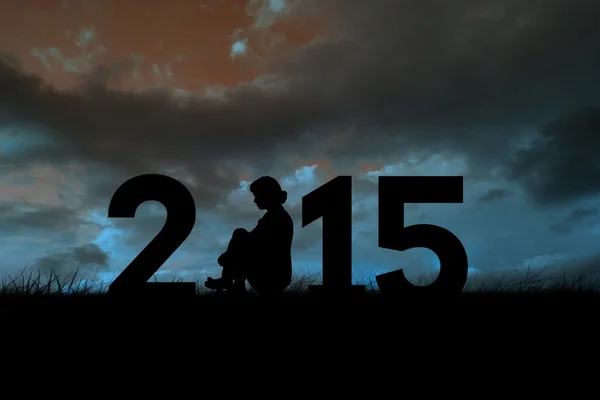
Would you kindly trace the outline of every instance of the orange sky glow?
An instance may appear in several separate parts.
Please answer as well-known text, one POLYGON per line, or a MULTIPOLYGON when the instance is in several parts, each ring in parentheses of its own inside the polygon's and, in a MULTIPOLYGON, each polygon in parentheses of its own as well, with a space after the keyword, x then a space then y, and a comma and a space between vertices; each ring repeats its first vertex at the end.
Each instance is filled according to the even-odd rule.
POLYGON ((0 17, 0 49, 18 57, 25 71, 41 75, 50 84, 60 89, 66 89, 76 84, 81 73, 90 72, 93 67, 101 65, 114 66, 123 65, 126 60, 139 60, 125 68, 117 83, 119 89, 138 89, 159 84, 188 91, 201 92, 208 85, 232 86, 239 82, 252 80, 262 72, 268 59, 285 55, 285 50, 308 43, 316 36, 324 33, 323 21, 296 20, 291 13, 277 13, 265 24, 256 26, 261 4, 268 10, 269 1, 255 2, 252 9, 252 0, 53 0, 4 0, 0 17), (232 45, 237 40, 246 40, 246 53, 239 57, 231 57, 232 45))

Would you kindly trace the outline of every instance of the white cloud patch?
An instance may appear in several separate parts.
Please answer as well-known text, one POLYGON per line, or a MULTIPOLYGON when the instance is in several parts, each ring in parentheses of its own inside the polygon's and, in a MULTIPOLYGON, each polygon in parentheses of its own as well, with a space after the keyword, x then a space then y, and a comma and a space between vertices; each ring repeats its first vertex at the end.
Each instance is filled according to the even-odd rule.
POLYGON ((247 46, 248 40, 249 39, 245 38, 241 40, 239 40, 234 42, 231 47, 230 56, 231 58, 235 58, 246 54, 247 52, 247 46))
POLYGON ((83 51, 85 51, 88 46, 91 42, 95 40, 96 33, 96 29, 94 25, 91 27, 82 29, 76 41, 77 46, 83 51))
POLYGON ((101 45, 95 45, 97 46, 90 51, 85 51, 71 57, 64 55, 60 49, 55 47, 52 47, 44 49, 33 48, 31 51, 31 55, 39 59, 39 60, 49 72, 53 72, 57 70, 61 70, 64 72, 71 72, 80 74, 92 72, 93 68, 93 61, 106 53, 107 49, 101 45))
POLYGON ((265 28, 270 26, 279 18, 289 12, 289 5, 287 0, 249 0, 247 7, 247 14, 255 18, 254 28, 265 28))

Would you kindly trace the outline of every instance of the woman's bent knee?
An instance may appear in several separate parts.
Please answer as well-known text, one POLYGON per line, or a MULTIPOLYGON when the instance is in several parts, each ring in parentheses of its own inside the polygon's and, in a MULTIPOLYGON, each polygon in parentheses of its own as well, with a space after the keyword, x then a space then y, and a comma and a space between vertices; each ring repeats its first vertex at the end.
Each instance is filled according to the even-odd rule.
POLYGON ((245 229, 240 228, 233 230, 232 238, 230 244, 235 250, 237 252, 242 251, 240 252, 246 253, 248 245, 246 238, 250 237, 249 236, 249 232, 245 229))
POLYGON ((242 228, 238 228, 234 230, 233 233, 232 237, 242 237, 248 234, 249 233, 246 229, 242 228))

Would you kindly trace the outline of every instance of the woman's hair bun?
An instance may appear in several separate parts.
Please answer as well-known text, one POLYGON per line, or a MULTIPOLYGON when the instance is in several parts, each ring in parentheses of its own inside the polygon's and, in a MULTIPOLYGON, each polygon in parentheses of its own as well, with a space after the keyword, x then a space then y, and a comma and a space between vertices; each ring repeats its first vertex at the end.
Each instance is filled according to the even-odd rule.
POLYGON ((281 189, 280 196, 280 203, 283 204, 287 201, 287 197, 288 195, 286 191, 282 190, 281 189))

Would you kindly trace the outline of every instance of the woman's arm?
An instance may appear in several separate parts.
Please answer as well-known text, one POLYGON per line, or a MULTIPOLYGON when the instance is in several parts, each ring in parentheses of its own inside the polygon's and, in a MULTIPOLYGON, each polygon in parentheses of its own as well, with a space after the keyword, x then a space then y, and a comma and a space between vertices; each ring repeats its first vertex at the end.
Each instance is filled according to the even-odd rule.
POLYGON ((254 249, 264 249, 272 241, 273 229, 270 225, 268 220, 263 216, 258 222, 255 228, 251 231, 249 233, 250 246, 254 249))

